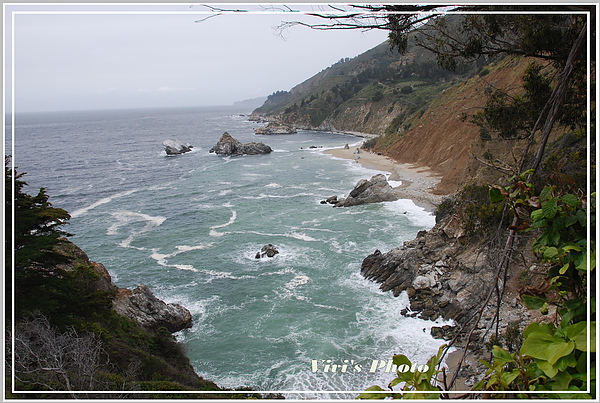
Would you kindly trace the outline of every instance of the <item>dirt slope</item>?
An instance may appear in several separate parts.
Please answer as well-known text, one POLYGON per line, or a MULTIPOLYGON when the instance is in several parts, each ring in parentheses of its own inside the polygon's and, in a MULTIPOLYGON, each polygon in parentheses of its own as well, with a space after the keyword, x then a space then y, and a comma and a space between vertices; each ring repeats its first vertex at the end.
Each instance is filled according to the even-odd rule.
POLYGON ((477 76, 447 89, 434 99, 423 115, 413 120, 410 129, 403 134, 398 134, 396 139, 389 139, 374 149, 400 162, 429 167, 443 177, 435 190, 439 194, 451 193, 474 176, 476 169, 481 165, 471 156, 475 151, 478 155, 485 146, 480 138, 480 128, 461 118, 465 115, 472 115, 485 104, 489 91, 494 88, 517 89, 520 85, 522 76, 530 61, 520 58, 509 58, 489 67, 490 73, 483 76, 477 76))

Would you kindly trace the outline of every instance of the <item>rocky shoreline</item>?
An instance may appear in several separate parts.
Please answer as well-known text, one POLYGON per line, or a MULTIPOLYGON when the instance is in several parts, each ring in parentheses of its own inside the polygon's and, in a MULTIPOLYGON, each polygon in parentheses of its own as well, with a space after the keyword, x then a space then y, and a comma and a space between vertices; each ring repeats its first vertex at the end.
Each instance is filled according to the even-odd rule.
POLYGON ((446 194, 435 194, 435 188, 441 178, 437 174, 427 167, 423 167, 397 162, 385 156, 370 152, 361 150, 361 153, 356 153, 356 147, 350 147, 346 148, 337 148, 324 151, 325 153, 334 157, 342 159, 353 160, 364 167, 388 173, 388 180, 394 182, 402 182, 393 188, 401 199, 410 199, 419 206, 424 208, 428 211, 433 212, 438 204, 448 195, 446 194))
MULTIPOLYGON (((411 305, 401 312, 404 316, 416 317, 427 320, 436 320, 440 318, 453 321, 454 325, 435 326, 430 330, 433 337, 452 342, 455 350, 447 355, 448 376, 458 375, 453 390, 469 389, 485 375, 485 369, 476 358, 484 351, 491 335, 490 330, 498 319, 494 294, 482 312, 481 308, 496 281, 494 261, 498 260, 499 248, 468 231, 469 224, 462 214, 437 215, 434 227, 427 231, 420 231, 415 238, 387 252, 376 250, 364 259, 361 265, 361 274, 367 279, 379 284, 382 292, 392 292, 395 297, 405 292, 411 305), (474 327, 467 350, 464 349, 468 332, 474 327), (481 319, 475 324, 480 313, 481 319)), ((324 151, 335 158, 351 159, 369 168, 387 172, 389 181, 402 181, 401 185, 394 188, 400 198, 406 198, 433 213, 443 200, 455 196, 435 193, 439 177, 428 168, 399 163, 381 155, 363 151, 359 153, 348 147, 324 151)), ((511 327, 523 328, 539 315, 525 307, 520 298, 518 268, 507 273, 505 290, 499 312, 498 335, 505 338, 511 327)), ((525 264, 533 264, 527 256, 521 256, 525 264)))

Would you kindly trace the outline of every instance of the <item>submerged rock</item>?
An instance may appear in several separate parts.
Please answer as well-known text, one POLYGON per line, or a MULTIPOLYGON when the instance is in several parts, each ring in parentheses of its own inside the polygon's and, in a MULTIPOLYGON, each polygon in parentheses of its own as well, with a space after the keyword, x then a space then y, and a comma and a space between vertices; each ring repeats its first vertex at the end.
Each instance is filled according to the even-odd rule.
POLYGON ((260 135, 266 135, 287 134, 294 134, 298 132, 292 127, 287 125, 271 122, 265 126, 261 127, 255 129, 255 134, 260 135))
POLYGON ((386 201, 394 201, 399 199, 397 192, 388 184, 386 177, 382 174, 377 174, 369 180, 363 179, 358 182, 347 198, 339 200, 333 207, 345 207, 370 203, 374 203, 386 201))
POLYGON ((167 139, 163 141, 163 146, 167 155, 175 155, 182 154, 188 152, 192 150, 193 146, 188 143, 184 143, 178 140, 167 139))
POLYGON ((120 288, 113 302, 113 309, 120 314, 138 322, 143 327, 156 330, 161 327, 165 327, 172 333, 188 328, 192 327, 192 317, 190 311, 178 304, 168 304, 163 301, 156 298, 147 286, 141 284, 132 290, 120 288))
POLYGON ((267 154, 272 152, 272 148, 263 143, 258 143, 254 142, 242 144, 242 143, 235 139, 227 132, 225 132, 215 146, 211 148, 210 153, 215 153, 219 155, 229 156, 232 155, 250 155, 267 154))
POLYGON ((257 252, 255 258, 258 259, 266 257, 272 258, 273 257, 280 252, 278 250, 274 245, 270 244, 266 244, 268 245, 264 245, 261 249, 261 251, 257 252))

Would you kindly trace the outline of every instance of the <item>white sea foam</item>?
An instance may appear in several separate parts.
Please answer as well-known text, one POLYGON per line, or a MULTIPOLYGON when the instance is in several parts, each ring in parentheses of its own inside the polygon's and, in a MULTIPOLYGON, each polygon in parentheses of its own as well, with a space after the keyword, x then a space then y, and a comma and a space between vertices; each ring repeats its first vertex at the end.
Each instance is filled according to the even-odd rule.
POLYGON ((315 197, 319 195, 317 195, 313 193, 302 192, 300 193, 285 195, 274 195, 261 193, 257 196, 242 196, 239 198, 249 200, 272 199, 288 199, 302 197, 315 197))
POLYGON ((185 245, 180 245, 176 246, 176 251, 167 254, 159 253, 155 248, 152 252, 150 256, 153 259, 160 265, 166 267, 172 267, 181 270, 198 271, 193 265, 179 264, 174 264, 172 265, 168 263, 167 259, 174 257, 182 253, 198 250, 203 250, 211 248, 213 246, 212 242, 207 244, 200 244, 191 246, 185 245))
POLYGON ((78 217, 99 206, 105 204, 109 203, 116 199, 132 194, 138 191, 140 189, 135 189, 117 193, 111 196, 106 197, 99 200, 86 207, 76 210, 71 213, 71 217, 74 218, 78 217))
POLYGON ((396 201, 383 203, 384 207, 395 214, 403 214, 415 225, 423 226, 429 228, 433 227, 435 224, 435 215, 418 206, 410 199, 401 199, 396 201))
POLYGON ((288 233, 279 234, 271 233, 267 233, 256 231, 239 231, 235 233, 242 234, 247 233, 254 234, 266 237, 273 238, 282 237, 291 238, 308 242, 317 242, 318 240, 310 236, 303 233, 292 232, 288 233))
POLYGON ((293 233, 287 233, 283 235, 289 237, 296 239, 308 242, 317 242, 318 240, 310 236, 303 233, 291 232, 293 233))
POLYGON ((232 214, 228 222, 223 224, 221 224, 210 227, 209 235, 213 237, 220 237, 227 234, 227 232, 222 232, 216 231, 216 229, 223 228, 228 226, 234 223, 237 217, 237 213, 235 210, 231 210, 232 214))
POLYGON ((276 183, 270 183, 264 186, 267 188, 281 188, 282 186, 280 184, 276 183))
POLYGON ((107 235, 116 235, 119 229, 124 226, 133 222, 137 222, 141 221, 146 223, 145 227, 141 230, 136 232, 137 235, 150 229, 161 225, 166 219, 166 217, 158 216, 152 216, 141 213, 129 211, 118 211, 110 213, 116 221, 107 229, 107 235))
POLYGON ((209 277, 209 282, 213 280, 214 279, 220 278, 236 280, 247 279, 255 278, 255 276, 245 275, 238 276, 234 275, 230 272, 219 271, 208 269, 200 269, 196 271, 206 274, 211 277, 209 277))

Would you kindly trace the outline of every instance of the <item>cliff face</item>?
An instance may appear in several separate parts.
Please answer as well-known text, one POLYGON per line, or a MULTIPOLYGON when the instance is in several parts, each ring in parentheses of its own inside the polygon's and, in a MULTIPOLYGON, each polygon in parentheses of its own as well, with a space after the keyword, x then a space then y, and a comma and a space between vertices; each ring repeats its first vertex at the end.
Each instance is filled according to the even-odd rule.
POLYGON ((523 74, 531 61, 523 58, 506 58, 486 65, 472 64, 459 73, 450 73, 439 69, 432 55, 414 46, 403 56, 387 51, 386 43, 356 58, 337 64, 295 87, 291 91, 274 94, 264 105, 253 112, 251 119, 274 121, 302 129, 366 133, 378 135, 378 139, 368 143, 373 150, 400 162, 427 166, 442 177, 435 191, 439 194, 453 193, 478 174, 481 165, 473 156, 491 152, 502 161, 508 156, 517 144, 506 142, 502 145, 484 141, 479 127, 469 122, 469 117, 481 109, 492 91, 499 88, 517 90, 520 86, 523 74))
MULTIPOLYGON (((491 292, 490 300, 485 306, 482 317, 473 334, 473 349, 481 348, 486 340, 486 335, 495 319, 498 297, 492 285, 497 283, 496 270, 501 254, 501 246, 468 233, 464 216, 453 214, 445 217, 429 231, 421 231, 415 239, 406 242, 401 246, 384 253, 376 251, 364 259, 361 266, 361 272, 365 278, 380 284, 381 291, 390 291, 396 296, 405 291, 410 299, 410 308, 403 312, 405 315, 434 320, 440 317, 455 321, 456 329, 460 329, 463 325, 471 324, 491 292)), ((504 333, 509 325, 523 326, 531 321, 535 313, 523 305, 518 292, 526 286, 521 275, 525 270, 530 271, 535 268, 535 258, 530 254, 524 253, 519 264, 513 264, 504 279, 506 286, 501 297, 499 329, 500 334, 504 333)), ((541 275, 536 281, 543 281, 541 275)))

